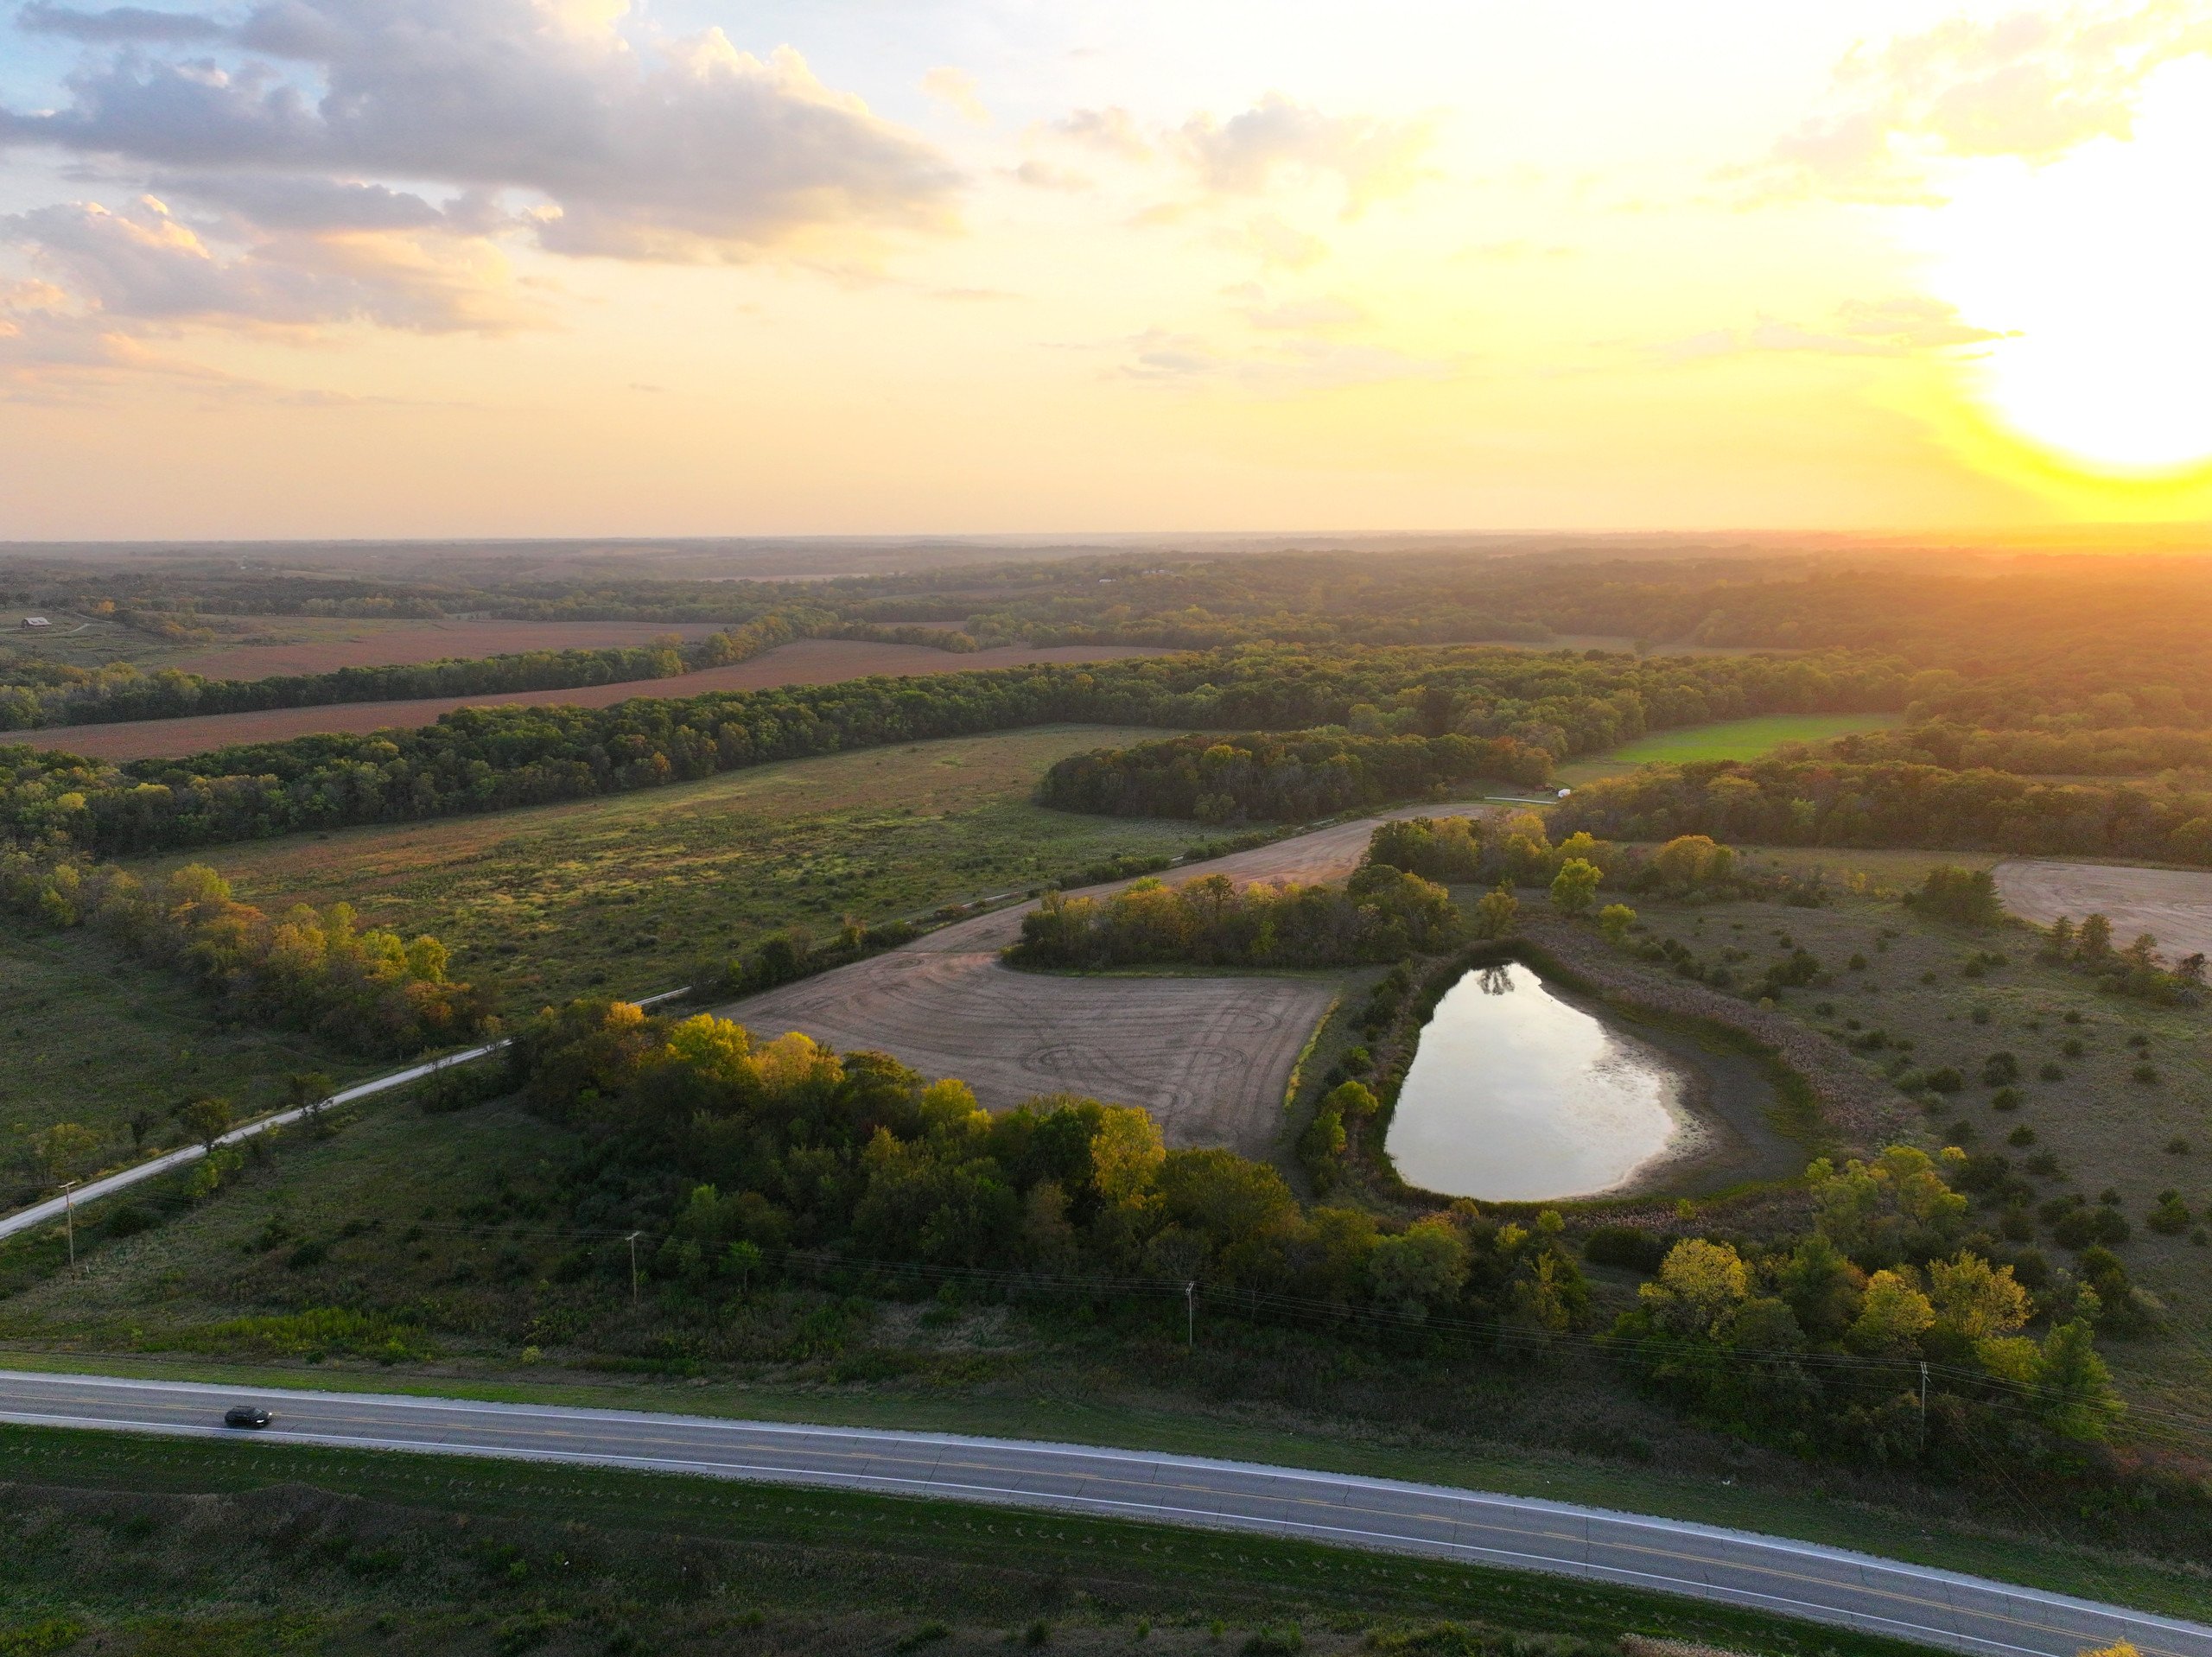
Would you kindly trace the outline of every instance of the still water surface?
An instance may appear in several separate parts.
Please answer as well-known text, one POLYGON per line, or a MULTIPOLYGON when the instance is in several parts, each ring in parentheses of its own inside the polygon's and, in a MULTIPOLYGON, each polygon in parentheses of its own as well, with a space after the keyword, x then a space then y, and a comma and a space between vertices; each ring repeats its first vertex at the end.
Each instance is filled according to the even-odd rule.
POLYGON ((1441 999, 1421 1036, 1389 1128, 1385 1148, 1403 1179, 1427 1190, 1488 1200, 1525 1201, 1588 1195, 1612 1189, 1672 1146, 1685 1129, 1680 1074, 1657 1053, 1554 995, 1529 968, 1514 963, 1471 971, 1441 999))

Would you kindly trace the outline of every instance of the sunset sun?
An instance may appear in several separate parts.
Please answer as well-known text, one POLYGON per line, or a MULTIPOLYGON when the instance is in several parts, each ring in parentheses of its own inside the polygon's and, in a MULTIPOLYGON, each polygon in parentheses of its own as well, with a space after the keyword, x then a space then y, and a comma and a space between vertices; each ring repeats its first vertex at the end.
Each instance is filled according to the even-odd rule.
POLYGON ((1972 397, 1999 426, 2058 461, 2101 477, 2159 482, 2212 461, 2212 232, 2202 204, 2204 159, 2212 154, 2212 66, 2197 60, 2164 70, 2148 87, 2132 139, 2101 139, 2046 167, 2014 160, 1975 163, 1946 206, 1924 213, 1932 288, 1971 325, 1997 335, 1966 369, 1972 397))

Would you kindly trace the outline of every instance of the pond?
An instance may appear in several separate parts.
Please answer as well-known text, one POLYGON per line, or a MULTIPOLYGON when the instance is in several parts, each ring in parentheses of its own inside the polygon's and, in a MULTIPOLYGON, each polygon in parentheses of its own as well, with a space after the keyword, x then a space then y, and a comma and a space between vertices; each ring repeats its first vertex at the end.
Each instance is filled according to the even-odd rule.
POLYGON ((1687 1081, 1681 1069, 1659 1051, 1627 1036, 1553 992, 1529 968, 1511 963, 1471 970, 1441 999, 1424 1028, 1389 1124, 1385 1149, 1407 1183, 1440 1194, 1501 1201, 1532 1201, 1594 1195, 1621 1187, 1649 1166, 1668 1160, 1697 1136, 1683 1103, 1687 1081))

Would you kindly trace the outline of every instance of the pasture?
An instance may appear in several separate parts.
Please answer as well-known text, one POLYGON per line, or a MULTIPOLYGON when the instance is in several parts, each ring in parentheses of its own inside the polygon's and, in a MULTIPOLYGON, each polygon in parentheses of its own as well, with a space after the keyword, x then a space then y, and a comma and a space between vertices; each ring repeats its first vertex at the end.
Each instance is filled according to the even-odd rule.
POLYGON ((1978 1208, 1980 1222, 2009 1241, 2041 1248, 2055 1267, 2074 1263, 2039 1214, 2044 1204, 2071 1199, 2117 1207, 2133 1233, 2120 1252, 2132 1277, 2164 1302, 2175 1330, 2163 1338, 2115 1338, 2107 1353, 2132 1398, 2212 1412, 2202 1355, 2212 1336, 2212 1254, 2194 1240, 2212 1220, 2212 1063, 2203 1050, 2201 1013, 2126 1000, 2101 991, 2089 977, 2035 960, 2036 940, 2017 925, 1978 930, 1925 920, 1888 896, 1847 895, 1825 909, 1797 909, 1738 901, 1695 906, 1640 902, 1638 915, 1656 936, 1678 939, 1709 965, 1726 964, 1745 983, 1801 946, 1818 959, 1823 975, 1785 996, 1777 1008, 1855 1050, 1853 1062, 1910 1089, 1933 1077, 1945 1091, 1924 1093, 1931 1140, 2002 1158, 2036 1187, 2032 1203, 2012 1210, 1978 1208), (2182 1233, 2161 1234, 2147 1222, 2161 1192, 2177 1189, 2196 1222, 2182 1233), (2010 1082, 1986 1069, 1997 1054, 2012 1055, 2010 1082))
POLYGON ((1758 759, 1788 743, 1816 742, 1859 732, 1892 728, 1902 722, 1902 715, 1891 714, 1777 714, 1724 721, 1656 733, 1602 754, 1570 761, 1560 768, 1557 780, 1561 786, 1574 786, 1655 764, 1758 759))
POLYGON ((640 697, 675 699, 711 692, 839 682, 855 678, 963 672, 1039 663, 1081 663, 1161 653, 1131 646, 1012 647, 958 654, 920 645, 805 638, 742 663, 661 679, 568 689, 303 707, 229 714, 43 727, 29 736, 36 746, 105 759, 175 758, 237 744, 270 741, 321 733, 360 733, 419 727, 461 708, 499 706, 608 706, 640 697))

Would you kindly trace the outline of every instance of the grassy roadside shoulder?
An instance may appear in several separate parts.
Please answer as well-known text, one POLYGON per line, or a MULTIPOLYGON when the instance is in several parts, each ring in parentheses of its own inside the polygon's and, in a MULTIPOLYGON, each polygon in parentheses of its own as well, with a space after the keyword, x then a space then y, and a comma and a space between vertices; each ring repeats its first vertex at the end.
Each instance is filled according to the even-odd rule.
MULTIPOLYGON (((0 1603, 15 1619, 188 1609, 219 1616, 226 1600, 294 1625, 319 1615, 327 1632, 400 1633, 397 1612, 418 1622, 406 1649, 422 1649, 443 1588, 474 1622, 495 1621, 496 1649, 523 1651, 607 1620, 621 1590, 649 1589, 618 1607, 636 1621, 702 1610, 722 1629, 760 1629, 772 1614, 950 1618, 899 1643, 995 1644, 1031 1617, 1024 1644, 1087 1643, 1084 1635, 1148 1639, 1158 1617, 1165 1646, 1217 1644, 1230 1624, 1270 1631, 1276 1644, 1243 1643, 1245 1652, 1298 1650, 1302 1623, 1319 1622, 1324 1650, 1374 1628, 1449 1619, 1484 1630, 1607 1643, 1629 1632, 1802 1657, 1886 1657, 1919 1649, 1900 1641, 1561 1579, 1238 1534, 674 1476, 255 1444, 205 1443, 35 1428, 0 1428, 0 1508, 37 1514, 44 1542, 72 1517, 105 1534, 59 1569, 30 1547, 0 1559, 0 1603), (183 1552, 212 1495, 238 1517, 217 1559, 200 1548, 195 1584, 186 1559, 131 1579, 115 1570, 130 1551, 183 1552), (629 1580, 606 1556, 625 1532, 663 1538, 658 1567, 635 1563, 629 1580), (440 1515, 430 1560, 393 1533, 426 1508, 440 1515), (56 1490, 118 1492, 108 1502, 60 1500, 56 1490), (105 1605, 87 1602, 92 1577, 104 1577, 105 1605), (198 1515, 178 1511, 178 1495, 197 1497, 198 1515), (299 1488, 354 1499, 315 1502, 299 1488)), ((1461 1635, 1410 1642, 1423 1652, 1487 1650, 1461 1635)))
POLYGON ((92 1373, 230 1385, 245 1389, 362 1392, 956 1433, 1157 1451, 1307 1468, 1537 1497, 1781 1535, 2198 1620, 2212 1618, 2212 1573, 1992 1527, 1983 1529, 1821 1494, 1815 1481, 1792 1492, 1500 1447, 1480 1452, 1381 1441, 1333 1441, 1212 1416, 1109 1405, 1065 1396, 977 1399, 949 1393, 886 1394, 842 1387, 787 1388, 710 1381, 609 1383, 570 1378, 542 1381, 450 1374, 427 1375, 365 1366, 270 1366, 0 1349, 0 1368, 48 1373, 92 1373))

